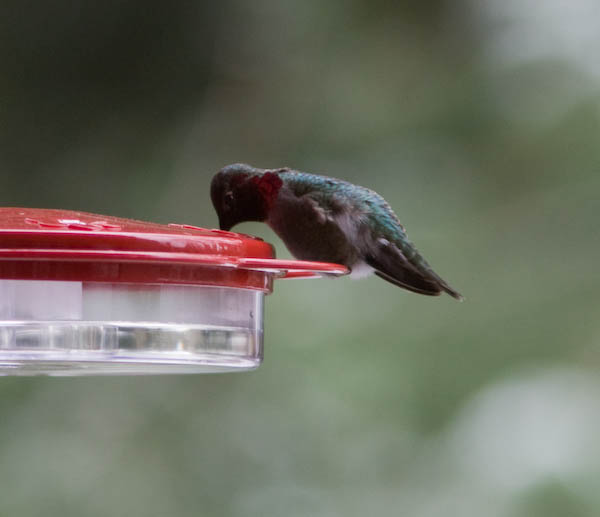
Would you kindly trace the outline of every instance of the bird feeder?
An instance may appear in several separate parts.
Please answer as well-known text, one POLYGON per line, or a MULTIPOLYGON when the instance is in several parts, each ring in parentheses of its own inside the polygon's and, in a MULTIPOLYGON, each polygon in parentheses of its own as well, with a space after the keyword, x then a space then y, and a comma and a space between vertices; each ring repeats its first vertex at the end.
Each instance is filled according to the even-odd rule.
POLYGON ((337 264, 275 259, 272 245, 252 236, 179 224, 163 225, 72 211, 16 208, 0 208, 0 375, 75 375, 108 374, 196 373, 249 370, 260 365, 263 355, 263 296, 271 293, 275 279, 346 274, 348 269, 337 264))

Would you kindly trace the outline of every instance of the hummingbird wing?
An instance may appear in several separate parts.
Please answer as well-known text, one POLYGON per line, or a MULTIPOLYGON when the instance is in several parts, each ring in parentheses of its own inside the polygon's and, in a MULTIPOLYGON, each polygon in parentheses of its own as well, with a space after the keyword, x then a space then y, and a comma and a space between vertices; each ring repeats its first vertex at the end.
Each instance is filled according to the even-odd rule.
POLYGON ((375 194, 368 202, 369 208, 367 223, 372 233, 375 243, 370 246, 365 259, 366 263, 375 269, 375 274, 384 279, 403 288, 422 294, 436 296, 444 292, 459 300, 463 299, 462 295, 449 286, 431 267, 409 239, 404 228, 391 208, 380 195, 375 194))
POLYGON ((419 259, 413 264, 410 259, 421 258, 421 262, 425 263, 409 240, 401 224, 389 206, 379 195, 365 189, 368 199, 358 199, 350 207, 344 198, 336 194, 325 194, 321 192, 310 192, 301 197, 305 202, 310 204, 319 223, 333 222, 357 248, 362 248, 365 262, 374 269, 376 275, 396 285, 417 293, 435 296, 440 295, 443 290, 438 281, 425 270, 419 268, 419 259), (381 232, 381 224, 383 224, 383 233, 389 238, 374 236, 381 232), (408 257, 401 250, 406 248, 408 257))
POLYGON ((381 238, 377 242, 376 246, 371 248, 369 253, 365 256, 365 262, 374 269, 376 275, 393 284, 411 291, 422 294, 434 296, 440 295, 442 291, 438 285, 433 281, 429 279, 414 267, 396 246, 385 239, 381 238))

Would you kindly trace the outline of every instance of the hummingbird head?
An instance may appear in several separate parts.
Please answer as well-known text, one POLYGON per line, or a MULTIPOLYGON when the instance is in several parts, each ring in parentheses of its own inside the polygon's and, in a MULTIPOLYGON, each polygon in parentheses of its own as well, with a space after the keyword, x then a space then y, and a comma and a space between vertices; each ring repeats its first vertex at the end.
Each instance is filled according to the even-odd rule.
POLYGON ((232 227, 241 222, 252 221, 264 222, 267 218, 270 206, 282 182, 275 173, 258 169, 246 164, 233 164, 223 168, 214 176, 211 185, 211 199, 219 219, 219 226, 221 230, 229 231, 232 227))

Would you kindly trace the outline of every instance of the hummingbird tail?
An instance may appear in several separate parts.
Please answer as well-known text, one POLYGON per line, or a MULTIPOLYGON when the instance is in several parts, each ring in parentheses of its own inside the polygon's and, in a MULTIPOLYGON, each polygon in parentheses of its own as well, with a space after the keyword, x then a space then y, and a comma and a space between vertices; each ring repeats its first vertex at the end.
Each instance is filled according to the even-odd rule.
POLYGON ((394 257, 384 255, 380 255, 376 257, 372 256, 366 257, 366 263, 374 269, 377 276, 397 286, 419 294, 434 296, 438 296, 443 292, 437 282, 433 281, 426 277, 409 263, 403 263, 393 259, 394 257))
POLYGON ((439 296, 442 291, 432 284, 418 283, 413 281, 410 283, 406 280, 399 280, 381 271, 376 270, 375 275, 397 286, 415 293, 430 296, 439 296))
POLYGON ((464 296, 450 286, 442 279, 438 275, 434 273, 435 276, 441 289, 449 295, 460 302, 462 302, 465 300, 464 296))
POLYGON ((437 296, 444 292, 459 301, 465 300, 461 294, 452 288, 438 275, 434 271, 420 254, 412 247, 412 255, 409 261, 397 246, 386 240, 382 240, 376 252, 366 258, 367 264, 374 268, 376 275, 398 286, 417 293, 432 296, 437 296))

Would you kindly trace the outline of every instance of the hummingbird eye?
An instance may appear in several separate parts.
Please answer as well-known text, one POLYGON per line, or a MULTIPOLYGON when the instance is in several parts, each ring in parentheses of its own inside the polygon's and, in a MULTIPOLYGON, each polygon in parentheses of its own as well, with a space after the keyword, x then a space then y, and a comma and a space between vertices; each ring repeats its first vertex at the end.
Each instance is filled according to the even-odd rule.
POLYGON ((234 197, 233 192, 231 191, 229 191, 225 193, 224 197, 224 201, 225 207, 229 208, 233 205, 234 197))

